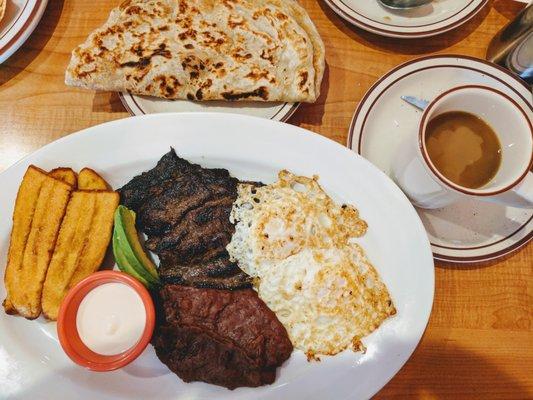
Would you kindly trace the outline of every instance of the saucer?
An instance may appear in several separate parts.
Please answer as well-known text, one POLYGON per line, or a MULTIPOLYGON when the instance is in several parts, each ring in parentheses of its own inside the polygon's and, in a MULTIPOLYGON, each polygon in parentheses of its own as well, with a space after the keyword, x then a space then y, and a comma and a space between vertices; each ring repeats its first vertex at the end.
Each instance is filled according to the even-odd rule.
POLYGON ((127 93, 120 93, 119 96, 123 104, 130 114, 135 116, 140 115, 156 113, 197 112, 208 112, 233 113, 264 118, 284 122, 288 120, 298 108, 300 103, 274 102, 234 102, 220 101, 198 102, 183 100, 169 100, 146 96, 140 96, 127 93))
MULTIPOLYGON (((468 84, 479 84, 495 88, 510 96, 527 110, 533 110, 531 89, 522 81, 503 68, 475 58, 453 55, 440 55, 425 57, 411 61, 397 67, 385 75, 370 88, 361 101, 353 117, 348 136, 348 147, 366 158, 391 177, 391 164, 399 145, 407 136, 417 131, 422 112, 401 100, 400 95, 409 95, 428 100, 453 87, 468 84)), ((455 263, 474 263, 492 260, 505 256, 528 243, 533 237, 533 209, 528 210, 481 202, 473 199, 467 199, 437 210, 417 209, 429 237, 435 259, 455 263)))
POLYGON ((8 0, 4 16, 0 22, 0 63, 2 63, 10 57, 29 37, 41 19, 46 8, 48 0, 8 0))
POLYGON ((376 0, 325 0, 326 4, 341 17, 351 23, 365 30, 384 36, 400 38, 417 38, 434 36, 453 29, 463 24, 472 18, 488 4, 488 0, 439 0, 418 8, 407 10, 394 10, 384 7, 376 0))

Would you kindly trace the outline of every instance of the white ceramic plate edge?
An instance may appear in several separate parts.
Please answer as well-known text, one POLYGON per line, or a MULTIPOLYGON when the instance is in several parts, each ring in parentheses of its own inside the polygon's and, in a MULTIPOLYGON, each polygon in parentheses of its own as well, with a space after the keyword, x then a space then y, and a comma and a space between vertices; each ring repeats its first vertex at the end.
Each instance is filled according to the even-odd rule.
POLYGON ((424 31, 419 27, 400 27, 396 29, 387 28, 387 25, 377 23, 357 15, 352 15, 349 9, 338 0, 324 0, 331 9, 339 16, 346 21, 362 29, 375 34, 387 37, 409 39, 423 38, 435 36, 452 30, 466 23, 476 15, 488 4, 489 0, 477 0, 472 2, 472 7, 468 7, 456 16, 455 16, 447 23, 442 22, 434 24, 441 27, 428 31, 424 31))
MULTIPOLYGON (((129 113, 133 116, 137 116, 151 114, 142 109, 142 108, 135 99, 136 96, 129 93, 119 92, 119 97, 123 105, 129 113)), ((276 121, 286 122, 297 110, 301 103, 290 103, 286 102, 278 107, 278 111, 272 116, 267 119, 270 119, 276 121)), ((212 111, 196 111, 199 112, 214 112, 212 111)), ((249 115, 245 112, 239 115, 249 115)), ((189 112, 187 111, 183 111, 182 113, 189 112)), ((235 114, 239 114, 236 110, 235 114)), ((179 112, 178 110, 173 112, 179 112)))
POLYGON ((27 11, 25 10, 26 15, 23 16, 16 24, 10 31, 9 35, 3 41, 8 42, 0 48, 0 64, 9 58, 15 51, 19 49, 22 45, 34 31, 41 19, 48 3, 48 0, 37 0, 33 7, 27 11), (24 30, 16 40, 12 42, 13 39, 23 28, 24 30), (29 23, 26 27, 26 25, 29 19, 29 23))

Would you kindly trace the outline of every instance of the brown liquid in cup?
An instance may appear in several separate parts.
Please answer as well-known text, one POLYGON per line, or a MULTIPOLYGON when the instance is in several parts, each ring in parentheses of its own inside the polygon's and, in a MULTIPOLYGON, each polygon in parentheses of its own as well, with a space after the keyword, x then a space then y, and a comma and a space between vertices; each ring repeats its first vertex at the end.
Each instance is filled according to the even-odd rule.
POLYGON ((492 180, 500 167, 502 155, 501 145, 497 136, 491 127, 483 120, 472 114, 459 111, 454 111, 442 114, 430 120, 426 129, 426 135, 425 139, 427 152, 432 162, 439 172, 455 184, 468 188, 474 189, 481 188, 492 180))

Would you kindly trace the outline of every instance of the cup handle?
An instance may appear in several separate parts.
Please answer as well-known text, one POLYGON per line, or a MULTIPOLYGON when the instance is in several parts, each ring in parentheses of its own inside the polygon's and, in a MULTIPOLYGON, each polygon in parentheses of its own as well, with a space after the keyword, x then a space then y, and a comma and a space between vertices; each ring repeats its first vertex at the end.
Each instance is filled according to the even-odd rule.
MULTIPOLYGON (((503 204, 514 207, 523 208, 533 208, 533 173, 529 171, 525 178, 516 186, 511 190, 505 193, 495 196, 492 198, 495 202, 503 204)), ((486 199, 490 201, 490 198, 486 199)))

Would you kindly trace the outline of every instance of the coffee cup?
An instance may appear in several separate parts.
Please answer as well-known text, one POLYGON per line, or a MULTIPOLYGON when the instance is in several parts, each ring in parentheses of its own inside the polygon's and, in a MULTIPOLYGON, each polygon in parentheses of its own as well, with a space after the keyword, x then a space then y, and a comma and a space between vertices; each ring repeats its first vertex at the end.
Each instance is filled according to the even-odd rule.
POLYGON ((515 207, 526 208, 533 208, 533 174, 530 170, 533 164, 533 109, 523 107, 510 97, 494 88, 476 85, 469 85, 453 88, 443 93, 429 103, 420 120, 418 132, 415 132, 401 144, 399 152, 393 163, 393 177, 396 182, 416 206, 430 209, 443 207, 466 197, 475 198, 481 201, 493 202, 515 207), (428 153, 427 136, 429 123, 438 116, 449 112, 461 112, 471 114, 479 118, 492 128, 501 145, 501 161, 497 170, 492 179, 481 187, 472 188, 461 185, 449 179, 438 169, 428 153))

